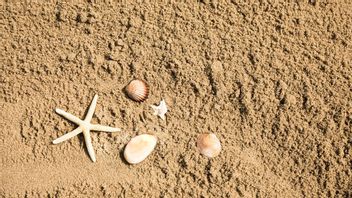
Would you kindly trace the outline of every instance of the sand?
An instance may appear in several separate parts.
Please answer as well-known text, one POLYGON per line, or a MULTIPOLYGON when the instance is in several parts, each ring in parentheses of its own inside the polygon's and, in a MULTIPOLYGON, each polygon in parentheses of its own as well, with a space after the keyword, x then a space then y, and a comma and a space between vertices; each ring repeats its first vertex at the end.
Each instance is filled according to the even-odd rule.
POLYGON ((87 0, 81 1, 40 3, 36 1, 0 1, 0 12, 0 197, 241 197, 352 197, 352 2, 348 0, 310 0, 287 3, 280 1, 254 1, 236 0, 225 2, 204 0, 185 3, 138 1, 134 3, 125 2, 87 0), (58 107, 83 119, 94 94, 100 95, 92 122, 122 128, 120 133, 92 133, 92 140, 98 162, 93 163, 88 156, 82 134, 55 146, 51 141, 77 127, 54 112, 58 107), (158 136, 158 144, 152 154, 140 164, 130 166, 123 158, 123 148, 132 137, 145 133, 158 136), (219 156, 211 159, 201 156, 196 147, 196 137, 202 133, 215 133, 220 140, 223 148, 219 156), (132 102, 122 91, 125 85, 134 78, 144 79, 150 86, 150 97, 143 103, 132 102), (159 103, 164 98, 169 108, 166 121, 154 116, 150 105, 159 103))

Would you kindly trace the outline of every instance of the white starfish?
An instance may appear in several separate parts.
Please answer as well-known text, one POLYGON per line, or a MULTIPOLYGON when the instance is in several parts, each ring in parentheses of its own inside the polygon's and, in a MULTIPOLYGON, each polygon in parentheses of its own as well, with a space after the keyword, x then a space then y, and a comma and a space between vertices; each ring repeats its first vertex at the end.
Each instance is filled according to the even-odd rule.
POLYGON ((86 119, 82 120, 73 115, 62 110, 57 108, 55 112, 76 124, 80 126, 79 127, 72 131, 58 138, 53 141, 53 144, 57 144, 69 139, 83 132, 84 137, 88 152, 91 159, 95 163, 96 159, 94 151, 91 140, 90 133, 91 129, 93 131, 115 132, 121 131, 121 129, 112 127, 95 124, 91 124, 90 122, 94 113, 98 97, 99 96, 95 95, 92 101, 85 118, 86 119))
POLYGON ((159 106, 151 105, 152 109, 153 107, 154 112, 153 114, 158 116, 162 119, 165 120, 165 114, 166 114, 168 110, 164 99, 161 101, 160 102, 159 106))

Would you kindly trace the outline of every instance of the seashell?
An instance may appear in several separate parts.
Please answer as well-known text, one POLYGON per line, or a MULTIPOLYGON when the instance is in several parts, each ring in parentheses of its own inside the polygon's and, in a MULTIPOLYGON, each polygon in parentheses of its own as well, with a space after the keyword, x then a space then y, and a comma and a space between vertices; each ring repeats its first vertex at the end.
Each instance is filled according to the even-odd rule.
POLYGON ((157 139, 155 136, 147 134, 142 134, 132 138, 126 146, 124 152, 124 156, 125 160, 131 164, 135 164, 139 163, 145 159, 154 149, 156 145, 157 141, 157 139))
POLYGON ((204 155, 208 157, 214 157, 218 155, 220 153, 221 149, 221 145, 219 140, 216 136, 215 134, 211 133, 209 134, 202 134, 198 136, 197 145, 198 148, 201 154, 202 153, 204 155))
POLYGON ((133 100, 137 102, 141 102, 148 98, 149 91, 149 87, 146 82, 141 80, 135 79, 136 80, 132 80, 125 88, 125 90, 128 96, 133 100))

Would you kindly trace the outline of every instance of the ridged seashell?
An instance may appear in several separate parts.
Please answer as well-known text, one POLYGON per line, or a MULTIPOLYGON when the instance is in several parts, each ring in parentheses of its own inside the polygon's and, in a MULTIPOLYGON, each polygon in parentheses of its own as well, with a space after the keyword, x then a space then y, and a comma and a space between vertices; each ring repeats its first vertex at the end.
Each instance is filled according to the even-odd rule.
POLYGON ((131 164, 135 164, 139 163, 145 159, 154 149, 156 145, 157 141, 157 139, 155 136, 147 134, 142 134, 132 138, 126 146, 124 152, 124 156, 125 160, 131 164))
POLYGON ((202 134, 198 136, 197 145, 198 148, 200 152, 204 155, 208 157, 214 157, 218 155, 220 153, 221 149, 221 145, 219 140, 216 136, 216 135, 212 133, 210 134, 202 134))
POLYGON ((125 88, 125 90, 127 94, 131 99, 135 101, 140 102, 145 101, 143 100, 147 99, 149 92, 149 87, 146 82, 145 82, 141 80, 135 79, 137 80, 132 80, 125 88))

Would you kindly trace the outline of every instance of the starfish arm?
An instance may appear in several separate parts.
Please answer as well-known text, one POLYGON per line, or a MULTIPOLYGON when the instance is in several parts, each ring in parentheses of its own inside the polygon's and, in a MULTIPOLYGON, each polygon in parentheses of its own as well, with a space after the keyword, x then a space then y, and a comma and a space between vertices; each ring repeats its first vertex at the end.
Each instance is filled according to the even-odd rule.
POLYGON ((71 114, 64 111, 64 110, 58 108, 54 111, 60 115, 73 122, 77 124, 77 125, 81 125, 83 122, 82 120, 71 114))
POLYGON ((82 129, 79 127, 74 130, 58 138, 53 141, 53 144, 57 144, 67 140, 77 135, 82 132, 82 129))
POLYGON ((160 108, 164 111, 167 112, 167 110, 168 110, 166 105, 164 105, 160 108))
POLYGON ((162 106, 166 106, 166 103, 164 99, 160 102, 161 107, 162 106))
POLYGON ((95 95, 88 110, 87 114, 85 118, 85 121, 90 122, 92 118, 96 107, 98 96, 99 95, 95 95))
POLYGON ((163 120, 165 120, 165 115, 164 114, 160 114, 159 117, 163 120))
POLYGON ((95 153, 92 145, 90 134, 90 131, 88 130, 84 130, 83 132, 86 145, 88 152, 88 153, 90 157, 93 162, 97 162, 96 161, 95 153))
POLYGON ((107 126, 99 125, 94 125, 96 124, 92 125, 91 126, 91 130, 96 131, 112 132, 117 132, 122 130, 119 128, 115 128, 107 126))

